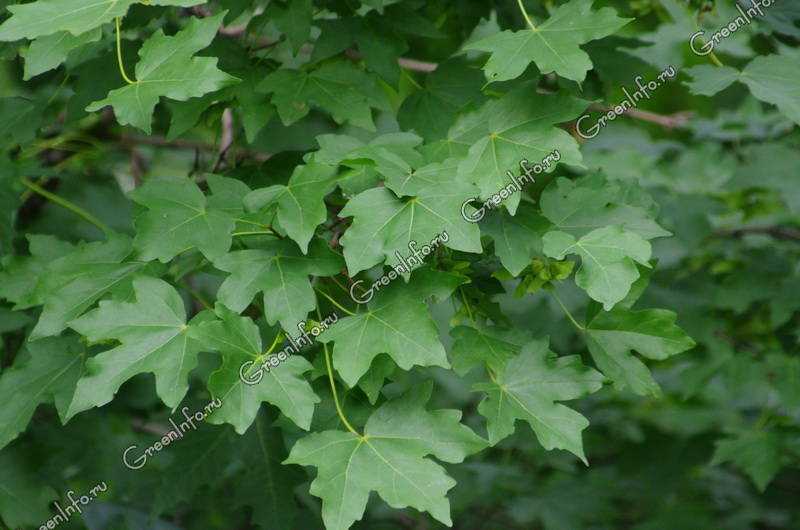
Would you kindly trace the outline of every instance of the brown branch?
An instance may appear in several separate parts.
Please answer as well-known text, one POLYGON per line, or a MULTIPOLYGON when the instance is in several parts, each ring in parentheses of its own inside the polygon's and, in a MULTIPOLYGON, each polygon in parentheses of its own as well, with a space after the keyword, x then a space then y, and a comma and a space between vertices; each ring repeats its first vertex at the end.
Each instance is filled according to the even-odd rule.
MULTIPOLYGON (((169 140, 161 136, 144 136, 123 134, 118 137, 118 141, 123 145, 127 147, 133 145, 147 145, 171 148, 213 152, 217 152, 218 148, 216 145, 199 141, 181 139, 169 140)), ((236 151, 243 157, 252 159, 258 162, 264 162, 272 156, 268 153, 244 149, 236 151)))
MULTIPOLYGON (((686 111, 679 112, 671 115, 663 115, 647 111, 634 108, 626 109, 624 114, 634 119, 657 124, 668 129, 683 127, 688 123, 693 114, 692 112, 686 111)), ((606 112, 612 111, 612 108, 599 104, 592 104, 590 110, 607 113, 606 112)))

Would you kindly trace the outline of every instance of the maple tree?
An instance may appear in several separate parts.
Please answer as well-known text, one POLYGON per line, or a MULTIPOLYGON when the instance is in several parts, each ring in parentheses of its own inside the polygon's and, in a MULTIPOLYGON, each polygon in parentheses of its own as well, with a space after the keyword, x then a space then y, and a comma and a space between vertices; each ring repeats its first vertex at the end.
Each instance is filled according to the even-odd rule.
POLYGON ((795 496, 800 480, 800 246, 800 10, 793 2, 623 0, 209 0, 0 0, 0 528, 41 528, 58 515, 65 528, 331 530, 432 528, 577 530, 582 528, 791 530, 800 516, 795 496), (77 518, 64 516, 69 495, 109 485, 77 518), (590 139, 583 121, 603 124, 590 139))

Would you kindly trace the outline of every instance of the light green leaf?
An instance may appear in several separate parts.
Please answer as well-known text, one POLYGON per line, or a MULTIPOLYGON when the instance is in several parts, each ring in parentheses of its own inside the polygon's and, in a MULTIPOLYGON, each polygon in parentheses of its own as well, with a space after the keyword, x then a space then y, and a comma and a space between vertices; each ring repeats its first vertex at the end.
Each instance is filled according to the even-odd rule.
POLYGON ((106 294, 116 290, 129 288, 131 277, 145 265, 140 261, 125 262, 133 250, 129 237, 112 233, 107 241, 79 245, 75 251, 51 262, 47 267, 47 273, 40 277, 36 290, 36 297, 44 303, 44 308, 29 339, 34 340, 44 337, 56 335, 65 329, 70 321, 78 317, 106 294))
POLYGON ((117 339, 121 344, 88 360, 86 364, 86 374, 79 381, 67 415, 68 419, 78 413, 110 402, 122 384, 139 373, 154 373, 157 394, 168 407, 175 408, 188 391, 188 375, 196 365, 199 345, 189 337, 183 300, 174 288, 162 280, 146 277, 139 277, 133 281, 135 302, 102 301, 97 309, 70 323, 70 327, 93 342, 117 339))
POLYGON ((252 249, 231 252, 213 263, 216 267, 232 274, 222 283, 217 296, 219 301, 232 310, 241 313, 249 305, 258 292, 264 292, 264 308, 267 321, 272 326, 278 321, 286 332, 295 335, 298 331, 298 323, 307 319, 307 314, 316 307, 316 297, 308 276, 331 276, 337 274, 344 266, 343 260, 329 248, 323 240, 316 239, 306 255, 302 254, 294 243, 287 241, 271 241, 252 249))
POLYGON ((466 222, 461 215, 461 208, 464 201, 475 196, 477 190, 471 185, 458 180, 452 172, 440 171, 440 166, 436 171, 415 173, 403 191, 414 191, 414 197, 402 200, 385 187, 370 189, 352 198, 340 213, 340 217, 354 217, 353 223, 341 240, 350 276, 384 262, 391 267, 398 265, 412 254, 411 246, 422 249, 441 233, 441 241, 446 247, 467 252, 481 252, 479 228, 475 224, 466 222))
POLYGON ((709 65, 700 65, 690 68, 685 71, 692 79, 686 82, 692 93, 707 96, 714 96, 719 92, 727 88, 733 83, 738 80, 740 76, 740 72, 734 68, 728 67, 720 67, 709 65))
POLYGON ((633 349, 648 359, 663 360, 693 348, 696 344, 684 331, 675 324, 676 316, 673 312, 657 309, 639 311, 617 308, 610 312, 601 312, 587 325, 586 336, 589 350, 598 367, 614 382, 614 386, 619 389, 630 387, 633 392, 642 395, 658 395, 660 390, 645 364, 632 354, 633 349))
POLYGON ((627 231, 619 226, 609 226, 591 232, 578 240, 569 234, 558 231, 548 232, 543 239, 544 254, 555 259, 562 259, 568 254, 576 254, 581 256, 582 264, 576 275, 576 283, 594 299, 602 303, 608 311, 618 302, 625 298, 639 275, 636 262, 648 267, 651 254, 651 246, 647 241, 634 232, 627 231))
MULTIPOLYGON (((146 261, 157 259, 165 263, 186 250, 196 248, 212 261, 225 254, 230 249, 235 223, 229 204, 215 205, 213 197, 207 199, 201 190, 191 179, 181 178, 153 178, 132 192, 130 196, 133 200, 148 209, 136 218, 137 234, 133 244, 141 254, 141 259, 146 261)), ((216 177, 221 183, 233 181, 216 177)), ((223 184, 218 187, 223 190, 223 184)))
POLYGON ((286 462, 317 467, 318 473, 311 486, 311 493, 323 500, 322 516, 327 530, 345 530, 362 517, 371 491, 375 491, 393 508, 411 507, 428 512, 437 520, 451 526, 449 502, 446 497, 446 492, 455 485, 455 481, 445 474, 444 469, 426 456, 432 455, 446 462, 457 463, 485 446, 485 442, 460 422, 461 412, 454 410, 426 411, 424 407, 430 396, 432 385, 418 385, 407 394, 382 406, 368 420, 364 429, 364 437, 341 431, 328 431, 312 434, 298 441, 292 449, 286 462))
POLYGON ((399 279, 380 291, 369 304, 366 312, 343 318, 317 338, 322 343, 334 342, 333 363, 343 380, 351 387, 356 385, 361 377, 368 371, 374 358, 382 353, 388 354, 403 370, 409 370, 414 366, 449 366, 444 348, 440 341, 437 328, 424 301, 428 292, 419 286, 427 281, 422 275, 419 280, 414 274, 410 283, 406 285, 399 279))
POLYGON ((580 433, 590 424, 585 417, 564 405, 554 402, 576 399, 601 389, 604 377, 600 373, 583 365, 579 356, 558 357, 549 350, 547 339, 531 341, 524 346, 520 355, 508 361, 503 370, 498 372, 491 383, 476 384, 474 390, 485 392, 488 396, 479 404, 478 411, 488 419, 489 442, 493 445, 514 432, 516 420, 521 419, 529 423, 542 446, 549 451, 555 448, 568 450, 586 462, 580 433))
POLYGON ((593 0, 572 0, 555 9, 547 21, 535 27, 519 31, 505 31, 465 46, 466 50, 480 50, 493 53, 484 67, 487 79, 491 81, 504 81, 518 78, 531 62, 535 62, 540 71, 545 74, 552 72, 581 83, 592 66, 590 58, 579 45, 611 35, 632 20, 618 17, 614 9, 608 8, 592 11, 593 0))
POLYGON ((781 55, 759 56, 747 65, 741 75, 741 81, 748 86, 752 94, 760 100, 776 105, 782 113, 796 123, 800 125, 800 58, 783 54, 781 55))
POLYGON ((139 51, 140 60, 135 67, 135 82, 111 91, 105 99, 94 102, 85 109, 90 112, 97 111, 106 106, 113 106, 118 122, 124 125, 132 125, 150 134, 153 111, 161 97, 182 101, 212 92, 233 84, 239 80, 216 68, 218 59, 210 57, 194 57, 195 53, 207 47, 214 38, 226 13, 222 12, 215 16, 201 19, 193 17, 185 29, 172 36, 166 36, 160 29, 143 44, 139 51))
POLYGON ((76 36, 65 31, 41 37, 33 41, 27 49, 20 52, 25 61, 23 80, 26 80, 57 67, 66 60, 70 52, 86 44, 98 41, 102 36, 102 31, 99 27, 76 36))
POLYGON ((252 191, 245 199, 245 204, 250 212, 274 208, 277 212, 277 218, 281 227, 300 247, 305 254, 317 227, 327 219, 327 210, 324 199, 335 188, 338 178, 336 168, 328 165, 312 162, 296 167, 287 185, 276 185, 252 191))
POLYGON ((190 334, 207 348, 220 352, 223 358, 221 367, 210 376, 208 386, 213 396, 223 404, 211 414, 208 421, 213 424, 229 423, 242 435, 254 421, 263 402, 268 402, 278 407, 282 413, 303 429, 308 430, 310 426, 315 404, 320 401, 302 375, 313 368, 302 356, 291 355, 276 367, 264 372, 258 383, 251 385, 242 381, 240 371, 243 364, 249 361, 256 363, 249 367, 249 375, 255 374, 259 360, 263 364, 264 352, 259 329, 249 317, 242 317, 219 304, 216 309, 219 320, 199 324, 190 334))
MULTIPOLYGON (((581 114, 589 103, 566 95, 549 96, 530 94, 530 86, 514 91, 497 100, 489 102, 479 111, 463 116, 453 127, 469 146, 468 153, 459 165, 458 174, 462 180, 473 183, 479 187, 481 199, 486 200, 513 182, 509 172, 517 176, 522 173, 521 164, 524 160, 531 166, 542 163, 548 156, 552 156, 547 172, 552 171, 559 162, 582 168, 582 158, 576 141, 570 134, 554 125, 574 119, 581 114)), ((524 191, 513 193, 502 203, 513 216, 524 191)), ((536 179, 536 174, 531 174, 532 179, 536 179)))

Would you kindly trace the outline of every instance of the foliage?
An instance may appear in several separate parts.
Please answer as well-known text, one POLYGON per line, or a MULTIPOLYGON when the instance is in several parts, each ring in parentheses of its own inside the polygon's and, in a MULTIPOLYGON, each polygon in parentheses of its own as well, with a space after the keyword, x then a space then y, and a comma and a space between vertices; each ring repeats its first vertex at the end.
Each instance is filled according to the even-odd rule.
POLYGON ((722 2, 663 0, 461 0, 141 0, 0 2, 0 527, 15 528, 171 529, 544 529, 796 529, 800 480, 800 247, 800 88, 800 10, 791 2, 722 2), (83 512, 64 515, 75 495, 83 512))

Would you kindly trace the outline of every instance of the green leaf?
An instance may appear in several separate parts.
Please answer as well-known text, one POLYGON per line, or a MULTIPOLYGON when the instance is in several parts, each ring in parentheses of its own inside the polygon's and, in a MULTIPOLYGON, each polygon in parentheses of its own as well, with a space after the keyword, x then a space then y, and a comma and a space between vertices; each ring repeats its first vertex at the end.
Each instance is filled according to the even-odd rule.
POLYGON ((782 466, 782 457, 784 450, 781 437, 774 432, 760 430, 746 431, 734 438, 723 439, 716 442, 716 448, 710 465, 719 465, 726 462, 730 462, 740 469, 753 480, 759 491, 763 493, 782 466))
POLYGON ((676 316, 672 311, 653 309, 639 311, 617 308, 610 312, 601 312, 590 322, 586 329, 586 338, 590 353, 600 369, 614 382, 614 386, 618 389, 629 387, 634 392, 641 395, 658 395, 660 390, 645 364, 631 353, 635 350, 648 359, 663 360, 693 348, 696 344, 684 331, 675 324, 676 316))
MULTIPOLYGON (((138 0, 93 0, 79 4, 72 0, 40 0, 30 3, 7 6, 12 16, 0 25, 0 41, 15 41, 23 38, 32 39, 62 31, 67 31, 77 36, 126 14, 130 6, 136 4, 138 0)), ((151 0, 148 4, 156 6, 168 6, 189 7, 203 3, 203 0, 151 0)))
POLYGON ((310 163, 296 167, 287 185, 276 185, 252 191, 244 200, 249 211, 255 211, 276 209, 279 225, 300 247, 305 254, 308 250, 308 246, 318 226, 327 219, 327 210, 324 199, 335 188, 338 178, 336 168, 332 166, 310 162, 310 163))
POLYGON ((277 366, 262 372, 260 379, 256 374, 259 362, 263 364, 264 358, 261 336, 258 328, 249 317, 242 317, 219 304, 216 309, 219 320, 199 324, 190 334, 207 348, 220 352, 222 356, 222 366, 210 376, 208 386, 213 396, 223 404, 211 414, 208 421, 213 424, 229 423, 242 435, 254 421, 263 402, 268 402, 279 408, 282 413, 303 429, 309 430, 315 404, 320 401, 302 375, 313 368, 302 356, 291 355, 277 366), (252 362, 247 372, 250 381, 260 380, 257 384, 248 384, 242 381, 241 374, 242 364, 252 362))
POLYGON ((617 225, 648 240, 671 235, 655 221, 656 210, 653 201, 638 189, 611 182, 602 174, 596 174, 573 180, 558 177, 543 192, 540 201, 542 214, 550 220, 558 230, 580 237, 594 230, 611 225, 617 225))
POLYGON ((709 65, 700 65, 690 68, 685 71, 693 80, 685 82, 692 92, 692 93, 707 96, 713 96, 725 89, 740 78, 740 73, 737 69, 729 67, 720 67, 709 65))
POLYGON ((239 451, 245 458, 246 465, 244 474, 236 480, 234 499, 237 505, 250 506, 253 511, 252 520, 264 530, 283 528, 293 528, 298 510, 293 502, 287 502, 287 494, 307 478, 298 467, 280 464, 288 455, 284 444, 281 430, 272 426, 266 413, 262 411, 242 438, 239 451))
POLYGON ((24 74, 23 79, 28 80, 40 74, 55 68, 64 62, 72 51, 85 45, 100 40, 102 36, 102 31, 99 27, 76 36, 65 31, 38 38, 32 42, 28 48, 19 54, 25 59, 24 74))
POLYGON ((53 236, 45 235, 27 234, 31 256, 6 256, 3 261, 3 271, 0 271, 0 297, 14 303, 14 309, 26 309, 44 303, 43 292, 37 289, 37 284, 43 279, 49 278, 46 272, 49 265, 63 256, 73 251, 75 247, 69 243, 60 240, 53 236))
POLYGON ((741 81, 748 86, 752 94, 758 99, 777 106, 781 113, 796 123, 800 125, 800 57, 792 57, 786 54, 782 55, 759 56, 747 65, 741 75, 741 81))
MULTIPOLYGON (((532 166, 539 164, 549 156, 554 157, 547 172, 552 171, 558 162, 582 167, 582 158, 576 141, 570 134, 554 125, 571 120, 580 115, 587 106, 588 102, 564 95, 531 97, 530 87, 513 91, 498 100, 491 101, 475 113, 464 115, 454 128, 461 131, 462 141, 469 145, 468 153, 459 166, 458 172, 459 178, 478 185, 481 199, 488 199, 513 182, 509 172, 519 176, 523 160, 532 166)), ((513 216, 523 192, 514 192, 502 203, 513 216)))
POLYGON ((449 60, 439 65, 435 71, 426 77, 424 88, 413 93, 403 101, 397 116, 400 126, 405 130, 414 130, 430 142, 446 137, 448 130, 456 121, 460 112, 469 106, 484 100, 480 89, 484 83, 481 72, 460 60, 449 60))
POLYGON ((68 407, 75 391, 77 381, 82 376, 85 351, 74 337, 69 338, 53 338, 27 344, 27 352, 18 356, 13 366, 7 370, 3 371, 0 377, 0 398, 5 404, 0 411, 0 449, 4 447, 26 429, 38 406, 45 403, 51 403, 55 405, 61 420, 65 422, 68 407))
POLYGON ((126 236, 112 233, 107 241, 79 245, 76 250, 50 263, 47 267, 46 273, 40 279, 36 289, 37 296, 44 304, 43 310, 35 327, 31 334, 30 340, 56 335, 65 329, 70 321, 76 319, 101 298, 110 292, 129 289, 131 277, 143 268, 144 262, 124 262, 132 251, 131 240, 126 236))
POLYGON ((337 274, 344 266, 343 260, 329 248, 323 240, 315 239, 306 255, 302 254, 294 243, 287 241, 271 241, 258 246, 258 248, 233 252, 213 262, 216 267, 231 274, 222 284, 217 295, 218 300, 232 310, 241 313, 249 305, 258 292, 264 292, 264 309, 268 324, 273 325, 278 321, 287 333, 294 334, 298 333, 298 326, 317 305, 316 297, 308 276, 331 276, 337 274))
POLYGON ((28 464, 22 456, 21 451, 6 449, 0 453, 0 507, 0 518, 11 528, 38 525, 50 517, 49 503, 58 498, 54 490, 37 478, 34 466, 28 464))
POLYGON ((456 373, 463 376, 475 367, 482 365, 495 372, 501 372, 509 360, 519 354, 524 344, 530 342, 531 337, 527 331, 516 329, 507 329, 494 326, 482 326, 478 327, 462 326, 457 326, 450 331, 450 335, 454 339, 451 354, 453 368, 456 373))
POLYGON ((519 276, 523 269, 530 265, 532 258, 542 253, 542 235, 550 225, 548 221, 536 212, 534 206, 528 203, 521 203, 515 215, 511 215, 505 211, 494 212, 481 221, 481 232, 494 240, 494 250, 504 267, 514 276, 519 276))
POLYGON ((160 29, 144 43, 139 51, 140 60, 135 67, 135 82, 111 91, 105 99, 93 102, 85 109, 90 112, 98 111, 106 106, 113 106, 118 122, 124 125, 132 125, 150 134, 153 110, 162 97, 182 101, 212 92, 233 84, 239 80, 216 68, 218 59, 209 57, 194 57, 195 53, 207 47, 214 38, 226 13, 222 12, 215 16, 201 19, 193 18, 185 28, 173 36, 166 36, 160 29))
POLYGON ((543 239, 544 255, 561 260, 568 254, 578 254, 583 262, 576 275, 576 283, 594 299, 602 303, 607 311, 626 297, 633 283, 639 278, 636 262, 649 267, 649 260, 651 256, 651 246, 647 241, 634 232, 627 231, 619 226, 610 226, 595 230, 577 240, 572 235, 558 231, 547 232, 543 239))
POLYGON ((580 433, 590 424, 585 417, 564 405, 554 402, 575 399, 597 391, 602 387, 603 377, 600 373, 583 365, 578 355, 559 357, 549 350, 547 339, 531 341, 523 347, 521 354, 507 362, 502 371, 498 371, 491 383, 476 384, 473 390, 485 392, 487 396, 479 405, 478 410, 488 421, 489 442, 494 445, 504 438, 514 433, 516 420, 521 419, 529 423, 544 449, 566 449, 586 462, 580 433))
POLYGON ((481 252, 479 228, 475 224, 466 222, 461 215, 461 208, 464 201, 475 196, 477 190, 471 185, 461 181, 451 172, 436 170, 429 175, 424 171, 412 176, 406 191, 413 191, 414 196, 403 201, 387 188, 376 188, 365 191, 351 199, 340 213, 340 217, 354 217, 353 222, 341 240, 350 276, 384 262, 391 267, 399 265, 413 253, 412 245, 421 250, 441 234, 441 243, 450 248, 466 252, 481 252))
POLYGON ((778 55, 760 56, 751 61, 741 72, 731 67, 716 68, 705 65, 695 67, 686 71, 693 79, 686 83, 694 93, 711 97, 730 86, 733 82, 738 81, 747 85, 753 95, 760 100, 777 106, 781 113, 796 123, 800 125, 800 58, 785 53, 778 55))
POLYGON ((399 279, 389 286, 380 290, 367 307, 367 311, 341 319, 317 339, 324 343, 334 343, 333 364, 345 382, 351 387, 356 385, 361 377, 368 371, 374 358, 382 353, 387 353, 403 370, 409 370, 414 366, 449 366, 444 348, 439 339, 439 333, 424 301, 428 294, 422 286, 427 280, 423 277, 417 280, 416 273, 408 285, 403 285, 399 279))
POLYGON ((282 121, 287 126, 298 121, 307 115, 313 106, 317 106, 331 114, 334 120, 341 125, 346 122, 374 132, 375 128, 370 107, 381 108, 385 105, 374 78, 349 62, 343 61, 327 63, 312 72, 280 69, 267 76, 259 87, 260 91, 272 94, 271 101, 277 108, 282 121))
POLYGON ((110 402, 123 383, 140 373, 154 373, 157 394, 168 407, 175 408, 188 391, 188 375, 196 365, 199 345, 189 337, 183 301, 175 289, 162 280, 146 277, 140 277, 133 280, 135 302, 102 301, 97 309, 70 323, 70 327, 94 342, 117 339, 121 344, 88 360, 86 364, 86 374, 79 381, 67 415, 68 419, 78 413, 110 402))
POLYGON ((317 467, 318 473, 311 486, 311 493, 323 500, 322 516, 327 530, 345 530, 362 517, 371 491, 375 491, 394 509, 410 507, 429 512, 436 520, 451 526, 450 508, 446 493, 455 485, 455 481, 445 474, 444 469, 426 456, 432 455, 446 462, 457 463, 485 446, 485 442, 459 422, 462 412, 454 410, 440 410, 429 412, 424 408, 431 395, 432 384, 419 385, 404 396, 385 404, 371 415, 364 428, 364 437, 341 431, 328 431, 312 434, 298 441, 292 449, 286 462, 317 467))
POLYGON ((299 51, 301 47, 310 37, 311 24, 313 19, 313 4, 312 0, 288 0, 288 5, 283 5, 279 3, 270 3, 267 12, 271 20, 281 32, 285 34, 295 54, 299 51))
POLYGON ((618 17, 613 8, 603 8, 592 12, 593 0, 572 0, 555 9, 548 20, 534 28, 517 31, 504 31, 466 46, 467 50, 482 50, 492 54, 484 69, 489 81, 504 81, 518 78, 531 62, 535 62, 540 71, 545 74, 552 72, 580 83, 584 80, 587 72, 592 69, 592 61, 579 45, 611 35, 632 20, 618 17))
MULTIPOLYGON (((207 198, 191 178, 153 178, 132 192, 131 199, 148 209, 136 218, 137 235, 133 243, 141 255, 141 259, 146 261, 157 259, 165 263, 184 251, 196 248, 211 260, 221 257, 230 249, 235 223, 229 204, 221 204, 211 197, 207 198)), ((221 192, 233 180, 211 176, 208 181, 221 192)))

